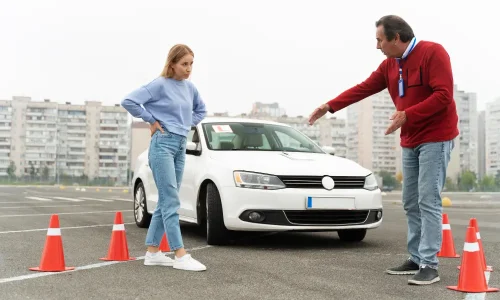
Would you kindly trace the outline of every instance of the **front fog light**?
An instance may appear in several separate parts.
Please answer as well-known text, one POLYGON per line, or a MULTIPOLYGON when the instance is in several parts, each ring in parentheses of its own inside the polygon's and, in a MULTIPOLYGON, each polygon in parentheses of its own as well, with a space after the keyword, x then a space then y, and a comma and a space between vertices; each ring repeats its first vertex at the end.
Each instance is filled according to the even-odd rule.
POLYGON ((264 218, 264 216, 258 212, 252 212, 248 215, 248 219, 253 222, 261 222, 264 218))
POLYGON ((235 171, 233 174, 236 187, 259 189, 263 189, 272 190, 285 188, 285 186, 281 180, 277 177, 272 175, 261 174, 248 172, 235 171))

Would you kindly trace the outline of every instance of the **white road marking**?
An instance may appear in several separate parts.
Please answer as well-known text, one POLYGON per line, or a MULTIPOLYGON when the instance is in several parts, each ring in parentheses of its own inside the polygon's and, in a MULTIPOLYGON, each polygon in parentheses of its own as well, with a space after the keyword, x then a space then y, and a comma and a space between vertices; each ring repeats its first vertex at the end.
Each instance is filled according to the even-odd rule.
MULTIPOLYGON (((93 269, 103 267, 120 263, 124 263, 137 261, 142 260, 146 257, 140 256, 135 259, 137 260, 125 261, 110 261, 104 262, 88 265, 77 267, 73 270, 60 272, 41 272, 24 275, 12 277, 4 278, 0 279, 0 283, 4 283, 16 281, 20 281, 30 279, 41 277, 54 275, 73 272, 84 270, 93 269)), ((212 247, 209 245, 193 248, 187 251, 195 251, 204 249, 212 247)), ((166 252, 166 254, 173 254, 173 252, 166 252)), ((67 263, 68 266, 71 265, 67 263)))
POLYGON ((39 201, 35 202, 29 201, 28 202, 22 201, 15 201, 1 202, 0 200, 0 204, 30 204, 39 203, 37 204, 41 203, 39 201))
MULTIPOLYGON (((114 210, 110 211, 101 211, 81 212, 67 212, 63 213, 57 212, 53 213, 35 214, 14 215, 0 215, 0 218, 14 217, 18 217, 45 216, 50 216, 55 214, 60 215, 70 215, 87 214, 91 214, 110 213, 116 213, 117 211, 118 210, 114 210)), ((134 210, 119 210, 123 212, 129 212, 134 210)))
POLYGON ((31 196, 25 197, 27 199, 42 201, 54 201, 51 199, 46 198, 31 196))
MULTIPOLYGON (((486 297, 487 293, 485 292, 483 293, 467 293, 464 298, 464 300, 482 300, 486 299, 486 297)), ((487 284, 488 285, 490 277, 490 272, 488 271, 484 271, 485 275, 487 284)))
POLYGON ((127 199, 119 198, 113 197, 115 198, 109 198, 114 200, 116 201, 120 201, 133 202, 133 200, 131 199, 127 199))
POLYGON ((88 206, 102 206, 102 204, 83 204, 81 205, 54 205, 36 206, 18 206, 4 207, 0 206, 0 209, 4 209, 8 208, 12 209, 13 208, 38 208, 57 207, 69 207, 88 206))
POLYGON ((85 198, 81 197, 78 199, 81 199, 93 201, 108 202, 113 202, 113 200, 106 199, 90 198, 85 198))
MULTIPOLYGON (((81 226, 69 227, 62 227, 60 228, 61 230, 72 229, 91 228, 98 227, 106 227, 108 226, 112 228, 112 226, 115 224, 100 224, 96 225, 81 226)), ((19 233, 33 232, 42 231, 46 231, 49 229, 47 228, 40 228, 38 229, 16 230, 14 231, 0 231, 0 234, 19 233)), ((123 223, 126 225, 136 224, 134 223, 136 222, 131 222, 127 223, 123 223)))
POLYGON ((74 198, 60 197, 52 197, 52 198, 60 200, 65 200, 75 202, 81 202, 85 200, 83 200, 74 198))

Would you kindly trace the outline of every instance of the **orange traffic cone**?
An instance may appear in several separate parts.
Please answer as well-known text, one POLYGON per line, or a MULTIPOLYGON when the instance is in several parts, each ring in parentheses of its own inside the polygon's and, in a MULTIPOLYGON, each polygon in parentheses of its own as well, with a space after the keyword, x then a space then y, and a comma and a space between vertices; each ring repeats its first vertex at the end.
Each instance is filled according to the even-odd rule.
POLYGON ((440 251, 437 255, 439 257, 455 258, 459 258, 461 256, 460 255, 456 253, 454 243, 453 234, 452 236, 451 226, 448 219, 448 215, 447 214, 443 214, 442 227, 442 243, 440 251))
MULTIPOLYGON (((478 227, 476 218, 471 218, 469 223, 469 227, 473 227, 475 229, 476 233, 477 240, 479 245, 479 249, 481 260, 482 266, 484 271, 487 271, 492 272, 493 270, 491 266, 487 266, 484 251, 482 245, 481 237, 480 236, 479 227, 478 227)), ((456 268, 460 269, 460 265, 456 268)))
POLYGON ((448 289, 463 292, 477 293, 488 292, 496 292, 500 290, 497 288, 489 288, 486 279, 479 252, 479 245, 477 241, 476 232, 473 227, 468 227, 466 234, 460 271, 458 279, 458 286, 447 286, 448 289))
POLYGON ((129 256, 128 246, 126 237, 125 228, 123 221, 122 213, 117 211, 115 218, 109 247, 107 257, 99 259, 103 260, 110 261, 123 261, 134 260, 137 258, 129 256))
POLYGON ((163 252, 169 252, 171 251, 166 237, 166 234, 164 233, 163 237, 159 246, 159 250, 163 252))
POLYGON ((65 261, 63 247, 60 228, 58 214, 51 215, 49 226, 47 233, 45 244, 40 263, 39 267, 33 267, 28 269, 34 271, 51 272, 55 272, 66 271, 76 269, 73 267, 65 267, 65 261))
POLYGON ((493 271, 493 270, 492 266, 487 266, 485 256, 484 249, 483 247, 478 224, 476 218, 471 218, 469 224, 469 226, 475 228, 476 232, 476 234, 479 246, 479 250, 482 261, 483 269, 486 271, 493 271))

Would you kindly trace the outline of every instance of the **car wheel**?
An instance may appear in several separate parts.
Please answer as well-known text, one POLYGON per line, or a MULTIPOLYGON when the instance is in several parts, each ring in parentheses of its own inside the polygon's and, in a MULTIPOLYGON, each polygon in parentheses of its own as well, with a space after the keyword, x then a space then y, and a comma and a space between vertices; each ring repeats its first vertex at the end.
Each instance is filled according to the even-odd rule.
POLYGON ((365 229, 352 229, 348 230, 339 230, 338 233, 340 240, 347 242, 359 242, 363 240, 365 238, 367 230, 365 229))
POLYGON ((223 245, 228 243, 230 237, 229 235, 230 233, 224 225, 222 204, 221 203, 220 195, 217 188, 212 182, 207 185, 206 200, 207 217, 206 219, 207 241, 208 245, 223 245))
POLYGON ((143 183, 139 182, 135 191, 134 198, 134 214, 136 225, 141 228, 148 228, 151 220, 152 215, 148 213, 147 208, 147 204, 145 191, 143 183))

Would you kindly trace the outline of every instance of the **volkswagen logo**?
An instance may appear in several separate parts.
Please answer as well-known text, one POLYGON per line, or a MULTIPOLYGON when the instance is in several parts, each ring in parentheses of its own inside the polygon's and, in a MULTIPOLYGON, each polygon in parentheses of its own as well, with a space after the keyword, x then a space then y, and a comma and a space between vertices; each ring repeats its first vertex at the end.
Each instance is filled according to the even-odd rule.
POLYGON ((334 188, 335 184, 334 180, 330 177, 326 176, 322 178, 322 183, 323 187, 327 190, 332 190, 334 188))

